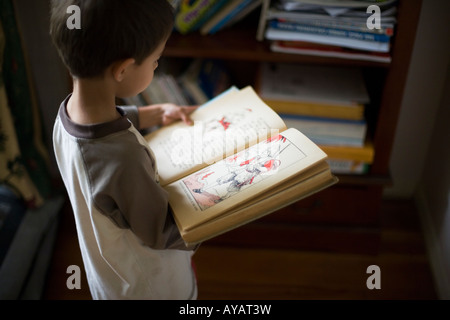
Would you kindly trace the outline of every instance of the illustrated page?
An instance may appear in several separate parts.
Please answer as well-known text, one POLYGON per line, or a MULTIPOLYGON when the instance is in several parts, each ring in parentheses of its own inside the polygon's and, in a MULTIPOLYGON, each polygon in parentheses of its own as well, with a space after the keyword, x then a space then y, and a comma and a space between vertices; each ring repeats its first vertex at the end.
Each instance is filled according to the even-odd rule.
POLYGON ((188 126, 180 122, 168 127, 159 130, 145 137, 155 155, 161 182, 164 185, 222 159, 277 134, 285 129, 284 121, 258 97, 250 86, 239 91, 230 93, 210 103, 206 107, 197 109, 191 116, 194 126, 188 126))

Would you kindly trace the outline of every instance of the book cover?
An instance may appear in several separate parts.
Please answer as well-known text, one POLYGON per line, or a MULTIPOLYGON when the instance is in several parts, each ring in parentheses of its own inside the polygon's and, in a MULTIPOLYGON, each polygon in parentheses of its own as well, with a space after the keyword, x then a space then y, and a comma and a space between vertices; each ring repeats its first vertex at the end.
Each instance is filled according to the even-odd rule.
POLYGON ((342 59, 351 59, 365 61, 370 61, 384 63, 390 63, 392 60, 390 53, 384 53, 358 50, 336 46, 332 46, 298 41, 272 41, 270 47, 272 51, 276 52, 324 57, 330 57, 342 59))
POLYGON ((368 32, 353 30, 347 30, 342 28, 336 27, 331 28, 329 27, 317 26, 285 20, 277 19, 273 19, 269 21, 269 26, 274 29, 295 32, 300 32, 309 34, 314 35, 319 35, 332 37, 354 39, 363 41, 376 42, 390 42, 391 37, 385 34, 380 34, 368 32))
POLYGON ((287 31, 275 29, 270 27, 268 27, 265 35, 266 39, 271 40, 305 41, 310 42, 351 48, 354 49, 371 51, 382 52, 390 52, 390 42, 381 42, 367 41, 347 38, 333 37, 328 36, 324 35, 317 35, 300 32, 287 31))

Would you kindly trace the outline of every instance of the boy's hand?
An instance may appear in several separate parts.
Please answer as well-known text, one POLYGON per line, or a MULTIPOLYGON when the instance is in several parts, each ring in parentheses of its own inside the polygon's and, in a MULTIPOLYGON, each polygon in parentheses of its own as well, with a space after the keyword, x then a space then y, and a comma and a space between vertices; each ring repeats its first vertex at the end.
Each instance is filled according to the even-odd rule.
POLYGON ((178 106, 174 104, 168 103, 166 104, 162 104, 159 106, 163 109, 162 120, 162 125, 167 125, 175 121, 180 120, 189 125, 194 124, 190 117, 191 113, 199 107, 197 106, 178 106))
POLYGON ((180 120, 184 121, 186 124, 191 125, 192 121, 189 115, 199 107, 197 106, 178 106, 169 102, 164 104, 156 104, 144 106, 138 108, 139 116, 139 129, 145 129, 153 126, 160 125, 167 125, 173 122, 180 120))

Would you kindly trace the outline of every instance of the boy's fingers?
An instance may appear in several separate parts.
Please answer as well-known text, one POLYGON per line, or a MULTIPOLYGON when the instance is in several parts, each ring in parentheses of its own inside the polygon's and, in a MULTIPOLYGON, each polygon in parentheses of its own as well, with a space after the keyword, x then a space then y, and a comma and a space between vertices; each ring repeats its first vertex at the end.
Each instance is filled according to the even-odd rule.
POLYGON ((182 120, 187 124, 189 125, 193 124, 193 122, 190 117, 189 114, 191 112, 183 111, 187 109, 182 109, 181 116, 182 120))
POLYGON ((182 119, 185 123, 190 125, 194 123, 193 122, 189 115, 199 107, 197 106, 185 106, 181 108, 181 117, 182 119))

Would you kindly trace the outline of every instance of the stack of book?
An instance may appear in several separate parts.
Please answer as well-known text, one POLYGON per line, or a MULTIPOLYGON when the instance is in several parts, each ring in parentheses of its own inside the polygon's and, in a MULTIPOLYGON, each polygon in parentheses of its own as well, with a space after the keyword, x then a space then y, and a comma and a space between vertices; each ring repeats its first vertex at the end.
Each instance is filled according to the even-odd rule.
POLYGON ((213 34, 236 23, 252 12, 261 5, 262 0, 183 0, 179 1, 171 1, 176 10, 175 23, 174 29, 182 34, 185 34, 196 31, 201 33, 202 35, 213 34))
POLYGON ((140 106, 165 103, 173 103, 179 105, 201 105, 217 96, 231 86, 231 77, 223 61, 212 59, 194 59, 183 73, 178 76, 162 71, 155 74, 152 82, 143 92, 133 97, 123 99, 126 104, 140 106))
POLYGON ((198 59, 193 60, 187 69, 178 79, 183 91, 191 104, 200 105, 205 103, 218 95, 230 87, 232 80, 227 68, 222 60, 210 59, 198 59))
POLYGON ((321 147, 329 155, 329 163, 334 173, 361 174, 366 173, 368 168, 374 157, 374 148, 367 135, 367 123, 364 115, 366 106, 370 101, 361 70, 356 68, 350 68, 315 66, 307 66, 296 64, 266 63, 262 65, 258 91, 263 100, 280 115, 288 127, 296 128, 321 147))
POLYGON ((154 75, 152 82, 144 91, 134 97, 124 98, 123 99, 126 104, 131 105, 141 106, 154 104, 171 103, 179 105, 187 105, 191 104, 183 91, 183 89, 180 85, 178 80, 172 74, 159 73, 154 75))
POLYGON ((391 61, 390 51, 392 38, 396 21, 396 0, 307 0, 280 0, 265 2, 258 30, 258 40, 265 38, 271 41, 271 47, 273 51, 287 53, 372 61, 387 63, 391 61))

